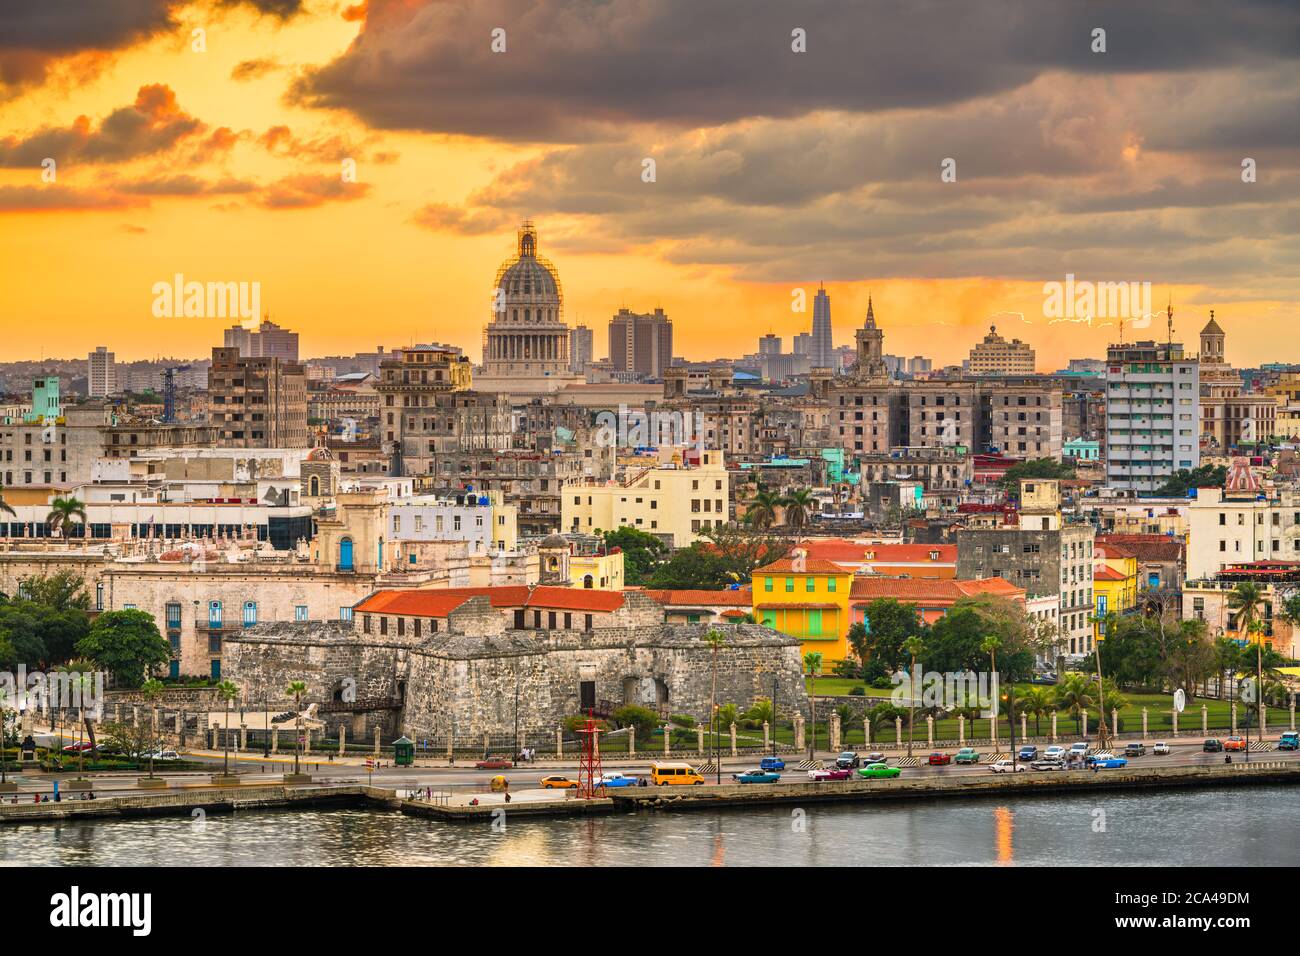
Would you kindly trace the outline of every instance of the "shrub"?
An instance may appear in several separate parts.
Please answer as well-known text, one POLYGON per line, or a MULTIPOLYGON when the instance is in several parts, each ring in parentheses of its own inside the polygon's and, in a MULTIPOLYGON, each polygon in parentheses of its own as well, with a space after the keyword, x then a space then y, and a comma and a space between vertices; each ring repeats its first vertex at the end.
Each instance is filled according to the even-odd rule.
POLYGON ((694 729, 697 723, 695 718, 689 715, 683 714, 673 714, 669 716, 672 723, 686 729, 694 729))
MULTIPOLYGON (((564 724, 565 730, 572 733, 584 728, 588 719, 586 715, 575 715, 565 719, 564 724)), ((609 729, 609 723, 602 719, 594 719, 595 727, 603 731, 609 729)))
POLYGON ((865 696, 865 688, 861 686, 856 686, 851 688, 849 692, 849 696, 865 696))
POLYGON ((844 658, 835 662, 832 669, 833 674, 838 677, 850 679, 858 679, 860 675, 860 668, 856 661, 848 658, 844 658))
POLYGON ((616 727, 633 727, 639 739, 648 739, 659 726, 658 715, 651 710, 634 705, 626 705, 613 712, 612 718, 616 727))

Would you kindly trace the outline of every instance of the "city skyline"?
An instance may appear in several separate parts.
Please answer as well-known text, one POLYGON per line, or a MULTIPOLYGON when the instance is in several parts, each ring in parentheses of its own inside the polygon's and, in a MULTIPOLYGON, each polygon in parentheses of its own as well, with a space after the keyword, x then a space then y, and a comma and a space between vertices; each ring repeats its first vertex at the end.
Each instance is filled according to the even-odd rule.
MULTIPOLYGON (((948 37, 921 45, 918 14, 879 19, 857 5, 829 3, 807 27, 806 53, 792 51, 792 14, 760 4, 745 23, 699 20, 646 89, 624 80, 685 14, 671 3, 589 10, 577 3, 455 4, 141 0, 67 38, 55 38, 39 8, 8 13, 0 57, 7 114, 0 130, 0 252, 21 279, 0 289, 11 357, 83 355, 106 343, 123 362, 167 354, 205 356, 230 318, 159 319, 150 313, 153 285, 178 273, 200 281, 260 282, 262 312, 301 335, 304 356, 442 341, 463 347, 477 362, 493 271, 510 249, 518 220, 534 218, 566 280, 565 321, 600 329, 621 305, 660 307, 674 318, 676 353, 696 360, 724 356, 769 330, 788 339, 809 329, 819 282, 834 298, 834 340, 849 341, 871 297, 890 328, 892 351, 957 364, 991 323, 1034 346, 1041 372, 1104 351, 1120 337, 1112 319, 1045 315, 1045 282, 1149 282, 1158 308, 1173 299, 1177 338, 1190 342, 1215 308, 1243 367, 1274 358, 1270 343, 1300 317, 1291 221, 1299 208, 1296 153, 1293 54, 1282 41, 1288 11, 1233 4, 1216 16, 1184 17, 1176 4, 1155 4, 1140 13, 1106 3, 1041 26, 1008 1, 1009 32, 974 14, 948 37), (1093 51, 1095 23, 1105 22, 1106 51, 1093 51), (505 30, 505 52, 492 52, 492 30, 505 30), (805 312, 790 310, 795 289, 805 292, 805 312), (844 83, 861 69, 881 83, 844 83), (571 84, 571 70, 603 82, 571 84), (505 92, 530 90, 499 109, 505 92), (403 69, 374 71, 385 57, 403 69), (955 182, 940 178, 951 157, 955 182), (1258 175, 1242 181, 1247 157, 1258 175)), ((1163 338, 1163 322, 1124 336, 1163 338)))

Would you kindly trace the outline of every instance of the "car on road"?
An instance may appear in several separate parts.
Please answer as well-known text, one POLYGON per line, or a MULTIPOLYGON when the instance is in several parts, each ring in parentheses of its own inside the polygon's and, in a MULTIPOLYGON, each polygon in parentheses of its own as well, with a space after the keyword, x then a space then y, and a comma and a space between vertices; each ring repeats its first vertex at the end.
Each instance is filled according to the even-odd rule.
POLYGON ((1019 764, 1009 758, 1004 758, 989 765, 990 772, 997 773, 1023 772, 1027 769, 1023 764, 1019 764))
POLYGON ((1286 732, 1281 735, 1276 749, 1280 751, 1285 750, 1289 751, 1300 750, 1300 733, 1294 732, 1286 732))
POLYGON ((141 759, 148 759, 168 761, 173 760, 179 760, 180 756, 178 752, 174 750, 160 750, 141 754, 141 759))
POLYGON ((861 759, 856 752, 846 751, 840 753, 836 760, 836 767, 843 769, 853 769, 861 766, 861 759))
POLYGON ((1043 771, 1066 770, 1067 766, 1062 759, 1053 759, 1044 757, 1030 763, 1030 768, 1036 771, 1043 771))
POLYGON ((863 759, 866 764, 876 763, 883 763, 887 762, 889 758, 884 754, 878 751, 869 752, 863 759))
POLYGON ((1083 759, 1087 756, 1088 746, 1088 742, 1076 742, 1069 747, 1068 756, 1071 759, 1083 759))
POLYGON ((981 754, 973 748, 966 747, 959 749, 953 758, 954 763, 959 764, 967 763, 976 764, 979 762, 981 754))
POLYGON ((1203 746, 1203 752, 1208 753, 1213 753, 1222 752, 1224 749, 1223 743, 1218 739, 1210 738, 1204 741, 1203 746))
POLYGON ((931 766, 948 766, 952 761, 952 755, 940 752, 934 752, 929 755, 927 759, 927 764, 931 766))
POLYGON ((1246 751, 1246 745, 1244 738, 1237 736, 1230 736, 1223 742, 1223 749, 1226 751, 1246 751))
POLYGON ((1066 749, 1058 745, 1052 745, 1045 749, 1043 756, 1044 759, 1054 759, 1065 760, 1067 755, 1066 749))
POLYGON ((1116 755, 1108 751, 1103 751, 1087 755, 1084 759, 1085 765, 1090 766, 1096 762, 1106 760, 1116 759, 1116 755))
POLYGON ((595 788, 614 788, 633 787, 638 785, 638 778, 620 773, 607 773, 600 776, 594 783, 595 788))
POLYGON ((551 775, 541 779, 539 782, 542 789, 574 789, 579 787, 578 781, 573 780, 562 775, 551 775))
POLYGON ((1170 746, 1167 742, 1161 741, 1154 744, 1152 750, 1153 755, 1171 755, 1171 750, 1170 746))
POLYGON ((860 777, 869 779, 876 778, 898 778, 901 774, 901 769, 896 767, 890 767, 883 763, 873 763, 859 769, 857 772, 860 777))
POLYGON ((1128 762, 1126 758, 1111 755, 1101 756, 1100 755, 1093 758, 1091 765, 1097 769, 1118 769, 1126 766, 1128 762))
POLYGON ((1146 749, 1145 744, 1141 742, 1131 742, 1126 744, 1124 753, 1126 757, 1131 758, 1146 755, 1146 749))
POLYGON ((808 771, 808 779, 815 782, 846 780, 851 777, 851 771, 846 769, 836 768, 830 768, 828 769, 814 770, 808 771))
POLYGON ((767 771, 783 771, 785 768, 785 762, 782 758, 775 756, 768 756, 762 758, 760 762, 760 769, 767 771))
POLYGON ((767 771, 760 769, 752 769, 740 773, 732 774, 732 779, 741 784, 768 783, 777 783, 780 779, 780 774, 773 771, 767 771))
POLYGON ((514 766, 513 761, 506 757, 500 756, 492 756, 479 761, 475 765, 475 769, 509 769, 514 766))
POLYGON ((1039 752, 1037 747, 1033 745, 1027 745, 1021 747, 1019 751, 1018 756, 1021 761, 1032 761, 1038 758, 1039 752))

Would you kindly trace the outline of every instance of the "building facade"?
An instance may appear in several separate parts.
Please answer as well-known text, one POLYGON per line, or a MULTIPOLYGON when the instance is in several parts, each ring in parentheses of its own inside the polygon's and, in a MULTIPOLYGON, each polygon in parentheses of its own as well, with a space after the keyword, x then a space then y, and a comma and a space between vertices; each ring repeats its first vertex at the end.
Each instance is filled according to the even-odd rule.
POLYGON ((1181 343, 1141 342, 1109 346, 1107 361, 1106 479, 1108 487, 1154 493, 1175 470, 1194 469, 1200 464, 1200 381, 1198 360, 1185 355, 1181 343))
POLYGON ((217 430, 216 443, 222 447, 245 448, 304 448, 311 446, 311 435, 307 423, 307 391, 305 370, 301 365, 274 357, 244 357, 233 347, 213 348, 212 365, 208 372, 209 418, 217 430))

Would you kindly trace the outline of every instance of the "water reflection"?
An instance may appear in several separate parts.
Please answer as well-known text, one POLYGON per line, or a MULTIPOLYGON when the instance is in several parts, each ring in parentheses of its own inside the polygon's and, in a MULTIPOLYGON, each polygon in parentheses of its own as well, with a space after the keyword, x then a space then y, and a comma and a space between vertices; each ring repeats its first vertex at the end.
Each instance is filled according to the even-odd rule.
POLYGON ((570 820, 508 819, 504 832, 489 823, 450 825, 388 813, 348 810, 297 814, 265 812, 210 815, 203 822, 184 818, 80 821, 0 830, 0 863, 38 866, 59 865, 338 866, 342 865, 671 866, 1052 865, 1169 865, 1205 863, 1207 847, 1221 865, 1294 865, 1300 861, 1300 846, 1286 835, 1300 830, 1300 787, 1262 787, 1245 789, 949 801, 880 805, 825 805, 702 813, 653 813, 570 820), (1107 812, 1104 832, 1093 831, 1093 812, 1099 805, 1107 812))

